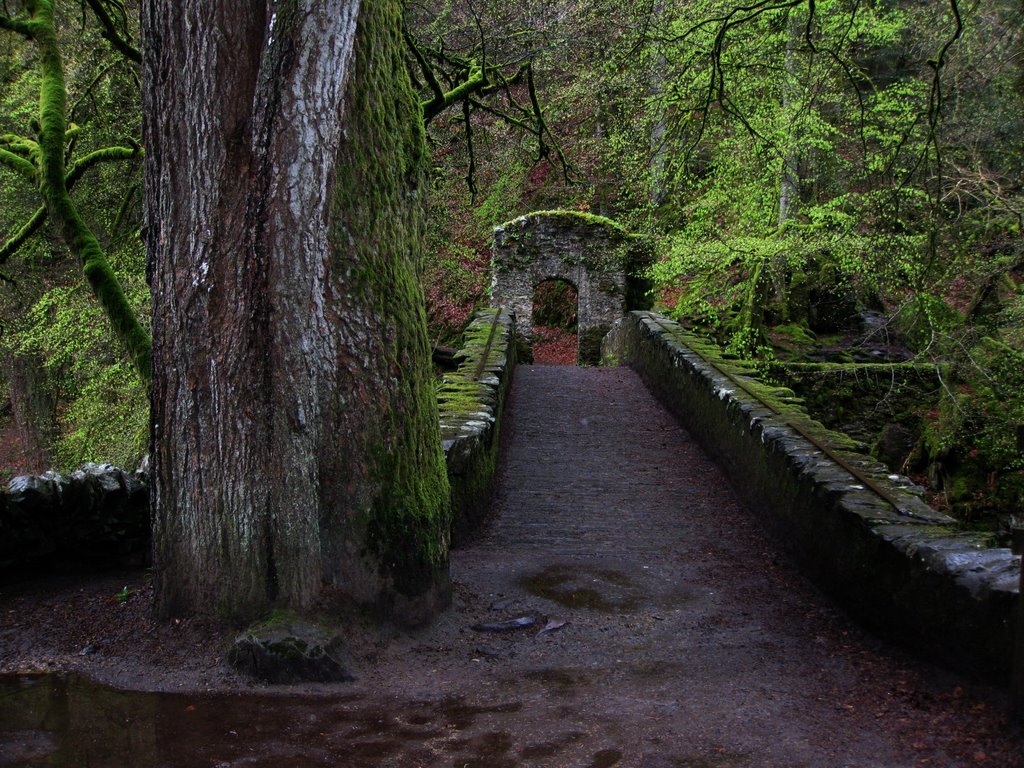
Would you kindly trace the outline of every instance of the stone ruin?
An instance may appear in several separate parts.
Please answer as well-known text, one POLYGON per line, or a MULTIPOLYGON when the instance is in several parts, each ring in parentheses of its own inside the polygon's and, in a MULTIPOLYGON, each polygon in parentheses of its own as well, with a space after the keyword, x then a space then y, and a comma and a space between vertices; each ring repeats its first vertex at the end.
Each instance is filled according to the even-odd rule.
POLYGON ((647 252, 642 238, 630 234, 614 221, 603 217, 572 211, 548 211, 528 214, 494 228, 491 305, 514 311, 523 360, 531 361, 534 289, 546 280, 561 279, 571 284, 578 293, 578 364, 591 365, 600 363, 600 343, 615 321, 630 310, 648 308, 645 300, 647 287, 639 273, 647 263, 647 252))

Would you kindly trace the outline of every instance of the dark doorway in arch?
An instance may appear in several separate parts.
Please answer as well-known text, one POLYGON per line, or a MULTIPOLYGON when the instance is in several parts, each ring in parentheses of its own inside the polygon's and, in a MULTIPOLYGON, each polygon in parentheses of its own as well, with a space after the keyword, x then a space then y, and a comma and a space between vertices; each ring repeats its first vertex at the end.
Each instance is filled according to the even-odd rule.
POLYGON ((553 365, 576 365, 578 349, 578 290, 569 280, 558 278, 543 280, 533 288, 533 312, 532 343, 533 359, 536 364, 553 365))

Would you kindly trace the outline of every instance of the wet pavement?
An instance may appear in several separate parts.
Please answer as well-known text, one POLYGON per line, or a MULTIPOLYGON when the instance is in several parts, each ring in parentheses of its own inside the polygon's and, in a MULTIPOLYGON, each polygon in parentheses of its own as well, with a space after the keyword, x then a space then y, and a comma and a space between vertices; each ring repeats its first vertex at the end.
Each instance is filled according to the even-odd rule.
POLYGON ((321 687, 261 689, 243 693, 146 694, 120 692, 72 675, 6 679, 0 686, 0 765, 139 766, 537 766, 595 768, 759 768, 1001 765, 1024 766, 1024 742, 1002 716, 1003 694, 918 662, 859 630, 802 578, 758 527, 757 512, 741 505, 718 470, 629 370, 520 366, 502 428, 504 448, 493 516, 479 540, 451 556, 456 605, 430 628, 412 635, 351 633, 350 644, 356 683, 321 687))

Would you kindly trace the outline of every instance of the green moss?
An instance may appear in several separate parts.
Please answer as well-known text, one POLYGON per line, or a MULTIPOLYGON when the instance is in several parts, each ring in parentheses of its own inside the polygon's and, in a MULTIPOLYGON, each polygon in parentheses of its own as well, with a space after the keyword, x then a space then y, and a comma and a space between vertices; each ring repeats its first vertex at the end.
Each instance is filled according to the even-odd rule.
POLYGON ((535 217, 543 217, 560 220, 564 223, 587 227, 600 226, 610 229, 616 234, 624 238, 639 239, 639 236, 630 234, 622 225, 609 218, 581 211, 563 210, 548 210, 532 212, 524 216, 505 222, 499 226, 505 229, 517 228, 524 219, 535 217))
POLYGON ((465 422, 480 420, 479 414, 487 412, 494 420, 489 431, 482 433, 480 442, 470 442, 471 451, 465 452, 454 446, 448 458, 448 471, 453 512, 452 529, 452 543, 466 542, 485 514, 496 470, 502 401, 510 379, 507 375, 496 385, 479 381, 479 376, 490 367, 494 369, 506 364, 514 364, 514 351, 508 348, 513 343, 511 330, 499 317, 499 309, 479 310, 465 331, 465 342, 459 354, 463 359, 457 371, 447 374, 438 392, 443 438, 459 440, 465 422))
POLYGON ((431 368, 423 293, 417 277, 425 228, 426 149, 421 110, 410 86, 403 59, 401 4, 394 0, 385 0, 361 5, 347 99, 350 121, 339 157, 334 188, 334 242, 344 261, 335 268, 354 277, 351 300, 362 303, 360 311, 381 320, 386 328, 382 346, 374 351, 376 375, 391 382, 393 406, 377 417, 378 404, 368 402, 367 475, 380 489, 360 524, 365 536, 366 552, 377 564, 383 580, 398 596, 413 597, 429 592, 446 578, 450 520, 449 490, 438 428, 438 411, 431 368))
POLYGON ((590 229, 597 227, 605 230, 608 238, 608 248, 600 250, 587 248, 583 254, 566 252, 561 255, 566 264, 574 265, 578 263, 595 272, 624 271, 630 274, 637 273, 649 262, 651 255, 646 239, 639 235, 630 234, 618 223, 604 217, 577 211, 554 210, 534 212, 506 222, 498 228, 505 230, 505 240, 515 246, 495 254, 493 264, 498 271, 508 271, 526 268, 541 255, 531 241, 533 235, 528 228, 543 219, 555 219, 563 229, 577 228, 590 229))
POLYGON ((796 323, 788 323, 790 324, 778 325, 773 327, 770 332, 770 337, 775 344, 784 343, 789 348, 805 347, 813 345, 816 340, 815 335, 806 327, 796 323))
MULTIPOLYGON (((62 58, 57 37, 52 0, 37 0, 29 6, 30 20, 25 23, 24 33, 37 44, 39 52, 40 92, 38 130, 38 143, 27 142, 32 148, 31 154, 38 166, 37 183, 49 215, 58 227, 64 243, 80 261, 85 275, 99 303, 106 313, 118 338, 124 346, 140 377, 148 388, 151 378, 151 341, 149 333, 140 323, 107 259, 99 241, 81 217, 68 191, 68 176, 65 166, 65 147, 69 131, 66 115, 67 92, 62 58)), ((110 148, 83 159, 85 166, 116 158, 121 148, 110 148)))
POLYGON ((864 444, 846 434, 831 429, 813 417, 804 406, 803 401, 793 390, 773 383, 765 383, 757 378, 758 373, 752 365, 743 361, 726 359, 721 349, 709 341, 681 329, 670 331, 682 344, 695 352, 707 362, 732 377, 737 387, 781 416, 791 425, 807 431, 826 442, 830 448, 837 450, 860 451, 864 444))

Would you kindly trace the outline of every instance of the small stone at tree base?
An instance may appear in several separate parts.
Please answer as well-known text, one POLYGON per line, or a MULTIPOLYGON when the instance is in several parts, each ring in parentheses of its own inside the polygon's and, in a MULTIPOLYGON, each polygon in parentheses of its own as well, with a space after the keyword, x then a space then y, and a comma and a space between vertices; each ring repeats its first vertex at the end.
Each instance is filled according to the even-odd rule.
POLYGON ((343 648, 341 639, 312 624, 297 620, 289 623, 259 626, 246 631, 237 637, 228 655, 229 662, 238 671, 269 683, 283 684, 305 682, 347 682, 355 679, 343 663, 343 648))

